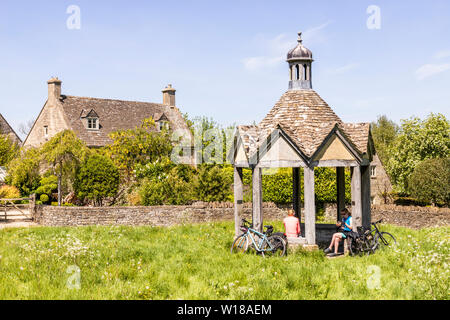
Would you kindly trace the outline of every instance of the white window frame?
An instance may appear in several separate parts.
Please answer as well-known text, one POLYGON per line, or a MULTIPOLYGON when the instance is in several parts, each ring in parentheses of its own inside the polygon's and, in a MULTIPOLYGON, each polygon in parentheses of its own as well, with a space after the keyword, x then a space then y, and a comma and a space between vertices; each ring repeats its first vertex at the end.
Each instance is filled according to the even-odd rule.
POLYGON ((98 122, 98 118, 87 118, 87 129, 90 130, 98 130, 99 128, 98 122))
POLYGON ((373 166, 370 166, 370 174, 371 178, 376 178, 377 174, 376 175, 377 171, 376 169, 377 169, 375 165, 371 165, 373 166))

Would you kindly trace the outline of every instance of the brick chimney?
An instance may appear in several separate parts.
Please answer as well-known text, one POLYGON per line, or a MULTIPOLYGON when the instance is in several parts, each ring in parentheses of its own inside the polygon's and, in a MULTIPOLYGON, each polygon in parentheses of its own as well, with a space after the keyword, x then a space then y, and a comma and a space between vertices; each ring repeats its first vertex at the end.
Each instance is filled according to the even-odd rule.
POLYGON ((56 102, 60 99, 61 93, 61 85, 62 81, 61 81, 56 77, 54 77, 47 81, 48 85, 48 101, 51 103, 58 103, 56 102))
POLYGON ((162 89, 163 97, 163 104, 168 106, 175 107, 175 94, 176 90, 174 88, 173 89, 171 84, 167 84, 169 85, 163 90, 162 89))

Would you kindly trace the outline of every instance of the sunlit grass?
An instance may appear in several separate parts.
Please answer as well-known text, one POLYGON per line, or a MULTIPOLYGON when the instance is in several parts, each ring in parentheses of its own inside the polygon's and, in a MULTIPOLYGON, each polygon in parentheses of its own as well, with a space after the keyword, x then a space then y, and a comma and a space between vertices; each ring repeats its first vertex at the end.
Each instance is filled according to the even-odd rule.
MULTIPOLYGON (((104 227, 7 229, 0 231, 0 299, 449 299, 449 253, 450 227, 416 230, 391 226, 382 226, 385 230, 395 234, 400 244, 395 248, 382 250, 371 256, 330 259, 325 258, 322 252, 294 252, 283 258, 263 258, 255 254, 235 255, 230 254, 234 228, 231 222, 164 228, 142 227, 104 227), (68 288, 67 281, 73 274, 65 272, 70 265, 77 265, 81 271, 81 286, 80 290, 68 288)), ((280 223, 276 223, 276 229, 280 230, 280 223)))

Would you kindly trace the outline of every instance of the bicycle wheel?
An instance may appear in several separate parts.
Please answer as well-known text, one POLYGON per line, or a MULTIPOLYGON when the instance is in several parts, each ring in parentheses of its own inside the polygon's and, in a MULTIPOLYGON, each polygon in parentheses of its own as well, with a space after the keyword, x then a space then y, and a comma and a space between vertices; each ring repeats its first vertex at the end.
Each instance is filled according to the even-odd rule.
POLYGON ((348 249, 350 256, 354 256, 358 254, 358 247, 357 240, 353 239, 354 238, 349 238, 348 241, 348 249))
POLYGON ((243 234, 236 238, 233 243, 231 249, 231 253, 244 253, 247 251, 248 247, 248 239, 247 234, 243 234))
POLYGON ((375 236, 375 240, 376 248, 379 248, 380 246, 381 245, 385 247, 391 247, 397 244, 395 237, 391 234, 387 232, 380 232, 378 235, 378 232, 375 236))
POLYGON ((285 255, 286 253, 286 241, 280 236, 276 235, 272 235, 265 240, 262 245, 262 250, 261 252, 262 256, 276 256, 281 257, 285 255))

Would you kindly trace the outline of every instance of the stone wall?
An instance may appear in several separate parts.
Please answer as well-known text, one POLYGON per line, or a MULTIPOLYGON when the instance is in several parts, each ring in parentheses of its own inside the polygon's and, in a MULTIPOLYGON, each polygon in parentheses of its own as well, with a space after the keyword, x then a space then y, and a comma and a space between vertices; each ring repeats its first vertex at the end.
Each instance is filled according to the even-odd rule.
MULTIPOLYGON (((226 221, 234 220, 234 210, 233 203, 196 203, 190 206, 163 206, 141 207, 68 207, 38 206, 35 211, 34 218, 37 223, 47 226, 73 226, 96 225, 141 225, 164 226, 187 223, 197 223, 215 221, 226 221)), ((264 203, 264 220, 281 220, 286 216, 288 206, 277 206, 271 203, 264 203)), ((251 204, 247 202, 244 206, 244 218, 251 221, 251 204)))
MULTIPOLYGON (((179 224, 199 223, 217 221, 234 221, 234 203, 205 203, 199 202, 189 206, 164 206, 142 207, 58 207, 48 206, 36 206, 33 216, 38 224, 48 226, 74 226, 97 225, 136 225, 169 226, 179 224)), ((388 205, 372 206, 372 222, 383 218, 383 222, 412 228, 419 228, 450 225, 450 208, 412 207, 388 205)), ((281 221, 287 214, 287 209, 292 206, 288 205, 278 206, 272 203, 263 203, 264 221, 281 221)), ((317 242, 326 241, 335 230, 334 224, 316 224, 317 242)), ((324 221, 336 221, 336 206, 331 204, 324 207, 329 219, 324 221)), ((244 203, 244 218, 251 221, 251 203, 244 203)))

